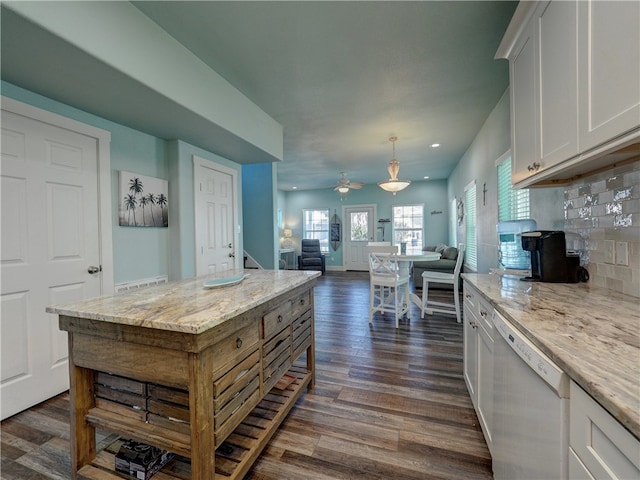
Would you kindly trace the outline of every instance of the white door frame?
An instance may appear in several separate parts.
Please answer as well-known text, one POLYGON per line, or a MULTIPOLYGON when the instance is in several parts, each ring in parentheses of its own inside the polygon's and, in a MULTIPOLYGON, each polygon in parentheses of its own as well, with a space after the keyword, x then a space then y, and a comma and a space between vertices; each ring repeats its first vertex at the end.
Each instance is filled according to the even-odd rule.
POLYGON ((242 269, 243 246, 240 241, 239 212, 239 197, 238 174, 237 170, 222 165, 214 161, 203 158, 193 154, 193 165, 194 177, 193 181, 194 223, 194 271, 197 277, 198 273, 197 250, 198 252, 198 225, 204 225, 205 221, 199 221, 198 217, 197 198, 197 185, 201 179, 197 177, 197 166, 213 169, 232 176, 232 182, 234 191, 233 198, 234 203, 233 210, 233 225, 235 250, 234 267, 237 270, 242 269))
POLYGON ((110 158, 110 149, 111 133, 107 131, 18 101, 1 95, 1 109, 9 112, 85 135, 96 140, 97 144, 98 180, 98 219, 100 246, 99 247, 100 263, 102 267, 101 280, 101 295, 113 294, 114 290, 113 248, 112 231, 112 225, 115 220, 112 216, 112 192, 110 158))
POLYGON ((349 209, 368 208, 372 208, 373 210, 372 228, 373 230, 371 241, 375 241, 377 232, 376 226, 377 210, 377 204, 367 204, 345 205, 342 206, 342 211, 343 239, 343 250, 342 269, 346 271, 347 267, 347 262, 348 250, 347 245, 348 243, 346 237, 349 232, 347 232, 347 226, 351 223, 346 221, 346 210, 349 209))

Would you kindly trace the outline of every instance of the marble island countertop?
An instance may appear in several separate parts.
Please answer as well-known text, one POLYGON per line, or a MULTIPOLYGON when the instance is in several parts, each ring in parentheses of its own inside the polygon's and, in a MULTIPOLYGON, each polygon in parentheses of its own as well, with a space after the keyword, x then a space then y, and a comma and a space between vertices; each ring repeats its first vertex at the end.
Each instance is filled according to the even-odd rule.
POLYGON ((586 284, 529 283, 520 281, 519 277, 490 274, 463 274, 464 279, 474 287, 521 332, 547 355, 578 384, 639 439, 640 437, 640 299, 586 284))
POLYGON ((222 277, 240 275, 241 271, 229 271, 221 274, 172 282, 167 284, 112 296, 104 296, 64 305, 47 306, 47 312, 55 314, 101 321, 194 334, 199 334, 301 285, 314 280, 321 273, 313 271, 272 270, 246 270, 247 277, 235 285, 208 289, 203 286, 206 281, 222 277))

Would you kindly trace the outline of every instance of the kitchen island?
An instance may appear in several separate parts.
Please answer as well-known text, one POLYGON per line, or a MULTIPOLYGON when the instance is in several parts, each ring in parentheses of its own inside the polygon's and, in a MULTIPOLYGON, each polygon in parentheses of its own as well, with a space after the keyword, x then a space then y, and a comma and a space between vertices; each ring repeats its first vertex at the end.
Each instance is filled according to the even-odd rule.
POLYGON ((587 284, 563 284, 520 281, 519 277, 494 274, 474 274, 464 273, 464 280, 479 291, 497 311, 509 319, 513 325, 554 362, 577 384, 610 414, 638 439, 640 434, 640 299, 587 284))
MULTIPOLYGON (((314 386, 314 327, 313 288, 319 272, 250 270, 238 284, 205 289, 204 281, 215 280, 215 276, 184 280, 121 295, 101 297, 63 306, 50 306, 47 311, 58 315, 60 329, 68 332, 71 412, 71 456, 72 478, 120 479, 113 471, 113 456, 96 451, 95 428, 165 449, 191 461, 178 467, 181 473, 164 478, 190 478, 200 480, 218 478, 238 479, 244 476, 304 389, 314 386)), ((243 272, 225 272, 225 276, 234 275, 241 278, 243 272)))

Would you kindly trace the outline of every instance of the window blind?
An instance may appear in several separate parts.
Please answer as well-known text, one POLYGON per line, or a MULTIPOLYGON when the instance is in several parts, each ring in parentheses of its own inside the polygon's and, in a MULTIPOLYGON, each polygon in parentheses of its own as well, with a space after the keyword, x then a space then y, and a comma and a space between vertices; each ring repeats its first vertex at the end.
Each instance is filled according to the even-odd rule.
POLYGON ((477 252, 476 229, 476 188, 475 181, 465 189, 464 221, 465 225, 465 264, 470 268, 477 271, 477 252))
POLYGON ((523 189, 513 190, 511 181, 512 169, 512 160, 510 156, 503 161, 497 166, 498 182, 498 221, 526 219, 530 218, 529 197, 529 189, 523 189))

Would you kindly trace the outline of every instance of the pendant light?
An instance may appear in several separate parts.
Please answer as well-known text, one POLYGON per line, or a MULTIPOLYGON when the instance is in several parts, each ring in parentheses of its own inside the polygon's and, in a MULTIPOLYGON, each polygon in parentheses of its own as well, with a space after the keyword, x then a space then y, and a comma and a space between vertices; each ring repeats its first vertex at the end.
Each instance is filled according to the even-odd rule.
POLYGON ((393 145, 393 155, 392 159, 389 164, 388 169, 391 178, 389 180, 377 183, 379 186, 386 191, 391 192, 393 195, 409 186, 411 182, 407 180, 398 180, 397 176, 399 169, 399 164, 395 157, 395 143, 398 138, 396 137, 392 137, 389 139, 393 145))

